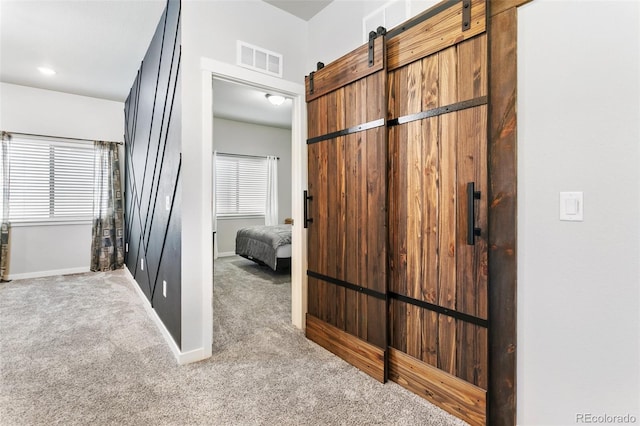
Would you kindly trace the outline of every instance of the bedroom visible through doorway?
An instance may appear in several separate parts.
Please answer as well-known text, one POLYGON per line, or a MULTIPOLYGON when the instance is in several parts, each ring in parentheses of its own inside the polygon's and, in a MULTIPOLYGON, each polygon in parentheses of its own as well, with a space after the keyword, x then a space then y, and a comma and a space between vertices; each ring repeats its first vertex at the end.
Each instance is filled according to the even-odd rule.
POLYGON ((236 340, 235 333, 257 329, 249 324, 260 315, 264 317, 260 321, 287 324, 291 316, 291 266, 292 246, 291 231, 293 219, 292 204, 292 99, 282 95, 282 103, 273 103, 272 96, 281 93, 213 76, 212 85, 212 113, 213 199, 212 212, 214 235, 213 352, 223 350, 226 343, 236 340))

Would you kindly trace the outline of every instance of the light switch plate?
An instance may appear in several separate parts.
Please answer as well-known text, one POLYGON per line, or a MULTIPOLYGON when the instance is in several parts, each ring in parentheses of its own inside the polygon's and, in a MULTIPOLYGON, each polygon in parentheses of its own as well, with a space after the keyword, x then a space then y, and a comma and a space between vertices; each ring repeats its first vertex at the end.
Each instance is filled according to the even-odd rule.
POLYGON ((584 208, 583 197, 583 192, 560 192, 559 205, 559 213, 561 221, 583 221, 583 212, 584 208))
POLYGON ((170 196, 167 195, 165 201, 165 208, 168 212, 170 210, 171 206, 171 201, 170 196))

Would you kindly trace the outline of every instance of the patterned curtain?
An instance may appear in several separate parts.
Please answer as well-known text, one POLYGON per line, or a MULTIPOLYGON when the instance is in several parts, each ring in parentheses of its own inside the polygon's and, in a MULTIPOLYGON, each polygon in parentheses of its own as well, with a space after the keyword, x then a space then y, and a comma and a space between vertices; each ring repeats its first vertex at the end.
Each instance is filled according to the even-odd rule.
POLYGON ((0 186, 0 281, 8 281, 9 269, 10 228, 9 215, 9 168, 8 147, 10 136, 7 132, 1 132, 0 163, 0 175, 2 179, 0 186))
POLYGON ((121 187, 121 179, 118 148, 117 143, 102 142, 98 141, 93 144, 95 149, 94 162, 94 189, 93 218, 91 257, 90 270, 95 271, 107 271, 121 268, 124 263, 124 234, 123 201, 121 187))

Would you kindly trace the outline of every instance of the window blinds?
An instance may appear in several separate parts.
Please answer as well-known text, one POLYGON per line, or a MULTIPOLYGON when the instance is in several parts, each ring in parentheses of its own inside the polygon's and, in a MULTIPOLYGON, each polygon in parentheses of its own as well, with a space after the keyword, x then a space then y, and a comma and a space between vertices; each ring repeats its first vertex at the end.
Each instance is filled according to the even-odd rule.
POLYGON ((8 155, 10 163, 9 174, 9 221, 15 222, 88 220, 92 218, 93 198, 93 184, 94 172, 93 163, 94 149, 91 143, 77 143, 43 139, 29 139, 13 136, 8 145, 8 155))
POLYGON ((264 216, 266 203, 267 176, 266 159, 244 156, 217 154, 215 166, 216 190, 216 213, 218 217, 241 216, 264 216))

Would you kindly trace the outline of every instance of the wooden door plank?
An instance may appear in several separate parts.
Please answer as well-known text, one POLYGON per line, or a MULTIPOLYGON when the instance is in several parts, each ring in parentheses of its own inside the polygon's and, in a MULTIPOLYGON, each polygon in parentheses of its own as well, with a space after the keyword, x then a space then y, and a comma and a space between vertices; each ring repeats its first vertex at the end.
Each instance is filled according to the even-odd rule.
POLYGON ((389 378, 404 387, 460 418, 473 425, 484 426, 486 418, 486 391, 401 352, 391 347, 388 351, 389 363, 389 378))
POLYGON ((307 314, 306 319, 306 337, 342 358, 371 376, 380 382, 384 382, 384 350, 339 329, 319 319, 312 315, 307 314))
POLYGON ((487 73, 487 35, 485 33, 463 42, 457 45, 458 63, 458 76, 457 80, 459 101, 471 99, 487 95, 488 86, 487 73))
MULTIPOLYGON (((407 148, 407 198, 408 202, 406 222, 407 230, 407 296, 417 299, 421 297, 422 278, 421 269, 422 245, 422 215, 423 211, 422 202, 422 121, 416 121, 405 125, 408 129, 407 148)), ((422 351, 422 340, 421 336, 422 320, 421 309, 413 306, 407 306, 407 353, 413 357, 420 358, 422 351)), ((419 103, 420 96, 415 96, 419 103)))
MULTIPOLYGON (((316 217, 312 225, 315 229, 318 236, 317 241, 317 253, 313 254, 318 257, 317 272, 327 276, 328 264, 329 248, 326 237, 328 230, 328 196, 327 192, 328 186, 327 182, 328 178, 328 172, 327 168, 328 164, 328 145, 325 143, 318 143, 318 154, 316 174, 318 183, 316 192, 313 195, 316 208, 316 217)), ((326 287, 323 283, 318 289, 319 300, 321 301, 319 306, 318 317, 324 320, 327 318, 326 287)), ((321 101, 326 98, 320 98, 321 101)))
MULTIPOLYGON (((326 202, 327 213, 326 232, 323 237, 326 241, 326 269, 320 273, 337 278, 338 262, 342 259, 339 255, 338 229, 340 212, 339 195, 338 191, 342 177, 342 171, 339 166, 339 162, 341 143, 339 137, 322 142, 327 151, 326 164, 327 171, 326 180, 327 195, 326 202)), ((339 88, 325 95, 326 101, 326 110, 327 122, 326 133, 332 133, 344 128, 344 88, 339 88)), ((325 319, 328 323, 338 326, 341 306, 339 298, 340 290, 332 285, 326 285, 325 301, 326 315, 325 319)))
MULTIPOLYGON (((476 239, 474 258, 474 294, 475 306, 473 310, 477 316, 487 319, 487 311, 487 194, 487 127, 487 107, 483 106, 473 110, 477 113, 472 119, 476 125, 467 133, 474 138, 473 145, 475 149, 474 157, 476 165, 474 182, 476 183, 476 190, 481 193, 481 199, 476 201, 476 226, 483 230, 483 235, 476 239)), ((470 99, 488 95, 487 62, 487 34, 482 34, 475 38, 468 40, 458 45, 458 91, 461 100, 470 99)))
MULTIPOLYGON (((485 0, 472 0, 471 7, 471 16, 470 29, 462 31, 462 2, 456 3, 450 7, 410 28, 396 36, 389 39, 387 45, 387 70, 391 71, 417 60, 459 43, 462 40, 468 39, 482 33, 486 30, 486 7, 485 0)), ((419 15, 403 25, 407 26, 413 21, 417 21, 423 18, 419 15)))
MULTIPOLYGON (((458 138, 457 123, 457 111, 440 117, 441 161, 440 197, 441 211, 439 226, 440 233, 439 237, 440 261, 438 305, 452 309, 456 309, 457 271, 457 202, 459 198, 457 191, 457 142, 458 138)), ((439 106, 448 105, 458 101, 457 70, 457 50, 455 46, 444 50, 438 53, 440 86, 439 97, 439 106)), ((438 367, 451 374, 455 374, 457 370, 456 357, 457 328, 455 319, 440 314, 438 325, 438 367)))
MULTIPOLYGON (((351 194, 355 193, 357 186, 358 160, 358 134, 346 135, 345 142, 345 159, 346 177, 345 181, 346 203, 346 220, 345 239, 346 243, 345 264, 345 278, 347 282, 353 283, 357 282, 359 257, 358 248, 358 231, 359 223, 357 213, 357 202, 351 194)), ((353 292, 345 292, 345 304, 346 308, 345 317, 345 329, 349 334, 357 335, 358 311, 357 294, 353 292)), ((347 102, 352 102, 353 86, 347 92, 347 102)))
POLYGON ((457 226, 457 277, 456 281, 457 287, 457 310, 475 316, 475 306, 476 288, 474 279, 476 274, 475 269, 475 246, 467 245, 467 229, 469 216, 467 208, 467 195, 466 188, 468 183, 476 180, 475 168, 478 164, 475 155, 476 132, 479 128, 476 120, 480 118, 476 113, 478 107, 457 112, 458 137, 457 146, 457 159, 456 163, 457 173, 457 186, 458 202, 457 213, 458 217, 457 226))
POLYGON ((461 321, 457 321, 457 340, 456 344, 457 354, 457 367, 456 376, 483 389, 487 389, 488 377, 487 329, 473 324, 461 321))
MULTIPOLYGON (((487 198, 487 176, 486 165, 487 105, 482 105, 477 107, 458 112, 459 151, 458 156, 458 171, 459 175, 458 190, 465 189, 467 182, 475 182, 476 190, 481 192, 480 199, 475 201, 475 221, 474 226, 482 227, 486 220, 486 211, 482 212, 482 197, 487 198), (463 165, 469 163, 468 168, 463 165)), ((480 236, 475 238, 475 245, 469 246, 459 239, 461 245, 458 268, 464 268, 464 272, 459 269, 458 278, 458 291, 464 286, 466 292, 459 295, 458 309, 463 312, 486 319, 487 281, 487 229, 485 224, 480 236), (480 307, 485 311, 480 313, 480 307)), ((461 216, 458 230, 466 240, 467 213, 466 208, 466 191, 464 195, 465 201, 459 210, 461 216)))
MULTIPOLYGON (((485 105, 458 112, 458 132, 459 136, 458 155, 458 188, 459 194, 464 194, 464 200, 460 205, 458 210, 459 216, 458 234, 464 238, 458 238, 458 255, 457 294, 458 299, 457 310, 475 316, 479 316, 478 308, 479 300, 487 297, 478 279, 484 272, 478 271, 479 261, 486 251, 486 246, 483 242, 487 234, 476 238, 476 245, 470 246, 466 244, 466 230, 468 217, 466 203, 466 184, 471 181, 476 182, 476 190, 481 190, 482 182, 477 182, 478 176, 484 173, 476 170, 487 166, 480 163, 486 157, 478 158, 479 149, 486 145, 486 118, 487 108, 485 105)), ((479 331, 475 325, 459 322, 457 332, 457 371, 456 375, 477 385, 486 384, 486 365, 480 365, 481 360, 486 360, 486 342, 481 339, 483 331, 479 331)), ((476 200, 474 211, 480 211, 476 200)))
POLYGON ((383 37, 377 37, 374 42, 374 62, 372 66, 369 66, 369 48, 367 43, 327 65, 313 74, 313 83, 314 89, 311 93, 310 86, 310 76, 305 76, 306 100, 309 102, 328 93, 338 88, 342 87, 376 72, 384 68, 386 59, 386 44, 383 37))
MULTIPOLYGON (((401 294, 406 294, 407 289, 406 238, 406 228, 404 219, 407 205, 406 188, 406 144, 402 141, 406 140, 407 126, 396 126, 389 129, 389 154, 391 158, 391 167, 389 177, 390 199, 389 219, 390 225, 389 238, 390 260, 390 271, 389 290, 401 294)), ((406 304, 392 301, 391 308, 391 346, 403 351, 407 350, 406 328, 407 322, 406 304)))
MULTIPOLYGON (((422 236, 422 250, 420 263, 422 272, 421 287, 421 293, 417 299, 434 304, 438 304, 439 256, 439 233, 438 229, 439 219, 439 184, 440 180, 439 167, 439 117, 433 117, 422 121, 422 152, 423 156, 422 177, 422 192, 421 197, 423 201, 422 236)), ((420 359, 434 366, 438 366, 438 313, 423 309, 421 313, 422 321, 422 339, 420 359)))
MULTIPOLYGON (((317 198, 313 198, 307 202, 308 208, 308 216, 313 220, 308 229, 308 246, 315 247, 319 245, 318 237, 319 238, 317 225, 318 217, 318 207, 317 198), (316 226, 312 226, 315 221, 316 226)), ((310 170, 318 170, 320 144, 313 144, 308 146, 308 166, 310 170)), ((319 184, 315 176, 309 176, 308 183, 308 195, 312 197, 319 191, 319 184)), ((310 270, 317 271, 319 270, 319 255, 308 256, 308 267, 310 270)))
MULTIPOLYGON (((336 178, 332 201, 335 212, 332 219, 334 221, 333 228, 333 232, 335 232, 335 250, 333 253, 333 259, 334 267, 332 276, 338 279, 344 280, 345 244, 345 233, 346 209, 344 195, 346 172, 344 161, 344 145, 345 137, 338 137, 335 142, 335 160, 336 178)), ((337 286, 333 286, 335 301, 334 325, 341 329, 345 329, 345 313, 346 309, 345 300, 346 295, 343 287, 337 286)))
POLYGON ((419 196, 422 200, 422 207, 421 240, 422 246, 421 250, 420 269, 422 274, 420 294, 415 298, 432 303, 438 303, 439 253, 438 246, 439 234, 438 230, 440 177, 439 151, 440 147, 439 140, 439 122, 438 117, 422 120, 422 138, 421 143, 422 147, 421 188, 422 192, 419 196))
MULTIPOLYGON (((366 192, 367 200, 367 215, 368 219, 367 240, 369 244, 369 255, 367 272, 366 287, 373 289, 382 293, 386 293, 386 204, 386 128, 377 128, 366 131, 367 144, 366 171, 367 188, 366 192)), ((366 121, 370 121, 384 118, 386 106, 384 84, 387 78, 383 70, 367 78, 366 97, 367 95, 366 121)), ((381 313, 382 317, 386 317, 386 313, 381 313)))
POLYGON ((423 59, 422 62, 423 77, 421 86, 422 88, 422 100, 421 102, 423 111, 435 108, 439 106, 440 94, 440 60, 439 55, 432 55, 423 59))
POLYGON ((516 327, 517 309, 517 234, 517 154, 517 111, 517 11, 515 6, 495 14, 492 6, 490 42, 489 141, 489 216, 488 220, 489 234, 489 274, 491 278, 489 296, 489 323, 500 325, 489 329, 491 376, 489 386, 491 397, 489 403, 489 424, 499 426, 516 425, 516 362, 517 332, 516 327))

